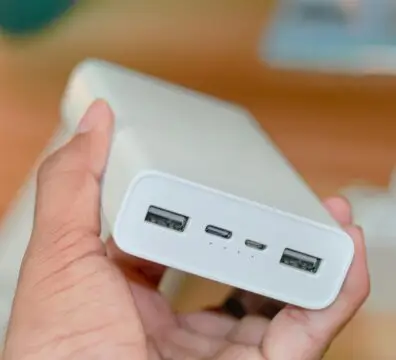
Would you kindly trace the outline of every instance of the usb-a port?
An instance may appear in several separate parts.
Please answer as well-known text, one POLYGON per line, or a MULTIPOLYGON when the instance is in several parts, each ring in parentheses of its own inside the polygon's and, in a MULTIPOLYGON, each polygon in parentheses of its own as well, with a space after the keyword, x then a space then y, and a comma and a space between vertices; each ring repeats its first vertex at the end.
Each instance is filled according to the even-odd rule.
POLYGON ((146 222, 150 223, 171 229, 182 233, 185 229, 189 219, 187 216, 180 214, 164 209, 154 206, 150 206, 146 215, 145 220, 146 222))
POLYGON ((317 273, 321 264, 322 259, 303 253, 290 249, 285 249, 281 258, 280 263, 289 266, 293 268, 312 273, 317 273))

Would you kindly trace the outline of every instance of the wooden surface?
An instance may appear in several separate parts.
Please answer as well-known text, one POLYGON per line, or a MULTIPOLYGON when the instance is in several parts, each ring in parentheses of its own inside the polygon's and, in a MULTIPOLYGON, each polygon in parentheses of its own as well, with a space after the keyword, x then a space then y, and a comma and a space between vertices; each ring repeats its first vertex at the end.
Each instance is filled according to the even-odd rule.
MULTIPOLYGON (((35 37, 17 41, 0 40, 0 158, 2 166, 0 172, 0 213, 5 210, 57 123, 59 99, 69 72, 77 62, 88 56, 105 58, 247 106, 276 141, 288 157, 320 196, 326 196, 353 182, 365 182, 386 186, 392 166, 396 163, 396 128, 394 99, 396 80, 383 78, 355 78, 286 73, 267 69, 257 58, 257 46, 270 9, 268 2, 263 0, 171 1, 163 2, 152 0, 146 1, 99 0, 87 3, 52 29, 35 37)), ((362 313, 343 334, 333 348, 328 359, 388 360, 396 357, 391 332, 396 330, 396 314, 374 314, 362 313)), ((209 299, 208 287, 202 282, 191 287, 184 299, 196 299, 195 293, 203 293, 209 299)), ((211 286, 214 293, 219 291, 211 286)))

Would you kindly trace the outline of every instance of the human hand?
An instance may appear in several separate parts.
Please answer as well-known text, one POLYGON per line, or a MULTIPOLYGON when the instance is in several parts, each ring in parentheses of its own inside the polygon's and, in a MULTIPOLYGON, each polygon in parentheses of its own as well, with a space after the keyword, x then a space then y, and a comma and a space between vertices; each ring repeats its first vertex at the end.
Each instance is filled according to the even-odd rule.
POLYGON ((122 254, 111 241, 104 245, 100 239, 100 185, 108 154, 113 124, 113 115, 104 101, 96 101, 81 121, 79 131, 71 141, 45 161, 39 172, 34 229, 23 261, 2 360, 90 359, 145 360, 167 359, 172 360, 200 359, 223 360, 320 360, 329 344, 360 307, 369 294, 369 280, 362 231, 352 224, 351 211, 345 200, 338 198, 328 199, 325 204, 329 211, 353 238, 355 245, 355 258, 343 288, 336 302, 325 310, 313 311, 287 306, 271 321, 258 317, 247 317, 239 321, 226 316, 208 312, 176 315, 154 287, 164 269, 159 266, 122 254))

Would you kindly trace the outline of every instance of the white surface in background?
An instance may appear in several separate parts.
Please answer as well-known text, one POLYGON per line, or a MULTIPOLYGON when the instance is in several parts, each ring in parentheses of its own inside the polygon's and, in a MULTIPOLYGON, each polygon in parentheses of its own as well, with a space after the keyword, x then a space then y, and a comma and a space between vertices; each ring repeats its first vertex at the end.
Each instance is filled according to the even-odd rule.
POLYGON ((392 195, 396 196, 396 169, 395 169, 392 174, 391 176, 390 187, 390 191, 392 194, 392 195))
POLYGON ((330 73, 334 72, 356 74, 385 74, 394 75, 396 71, 396 40, 394 23, 395 5, 394 1, 384 0, 348 0, 344 1, 330 0, 278 0, 278 7, 270 27, 265 29, 260 45, 260 54, 262 58, 274 67, 296 69, 304 69, 330 73))
POLYGON ((389 189, 382 189, 371 187, 353 187, 345 190, 344 193, 351 203, 354 211, 355 222, 363 228, 366 236, 366 240, 370 273, 371 277, 372 291, 366 306, 368 310, 382 311, 396 311, 396 281, 394 277, 396 262, 396 172, 393 173, 389 189))

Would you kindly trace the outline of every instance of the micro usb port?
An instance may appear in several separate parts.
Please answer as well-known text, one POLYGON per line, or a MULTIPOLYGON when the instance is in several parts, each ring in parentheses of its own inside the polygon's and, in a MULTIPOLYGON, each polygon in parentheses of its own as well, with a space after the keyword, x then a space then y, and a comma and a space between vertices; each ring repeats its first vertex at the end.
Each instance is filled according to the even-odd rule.
POLYGON ((189 219, 187 216, 180 214, 164 209, 154 206, 150 206, 146 215, 145 220, 146 222, 150 223, 170 229, 180 232, 182 232, 185 230, 187 223, 189 219))
POLYGON ((245 246, 251 248, 255 250, 262 251, 266 249, 267 247, 266 245, 252 240, 247 239, 245 242, 245 246))
POLYGON ((291 267, 300 270, 312 273, 316 273, 319 269, 322 259, 303 253, 287 248, 285 249, 281 258, 280 263, 291 267))

